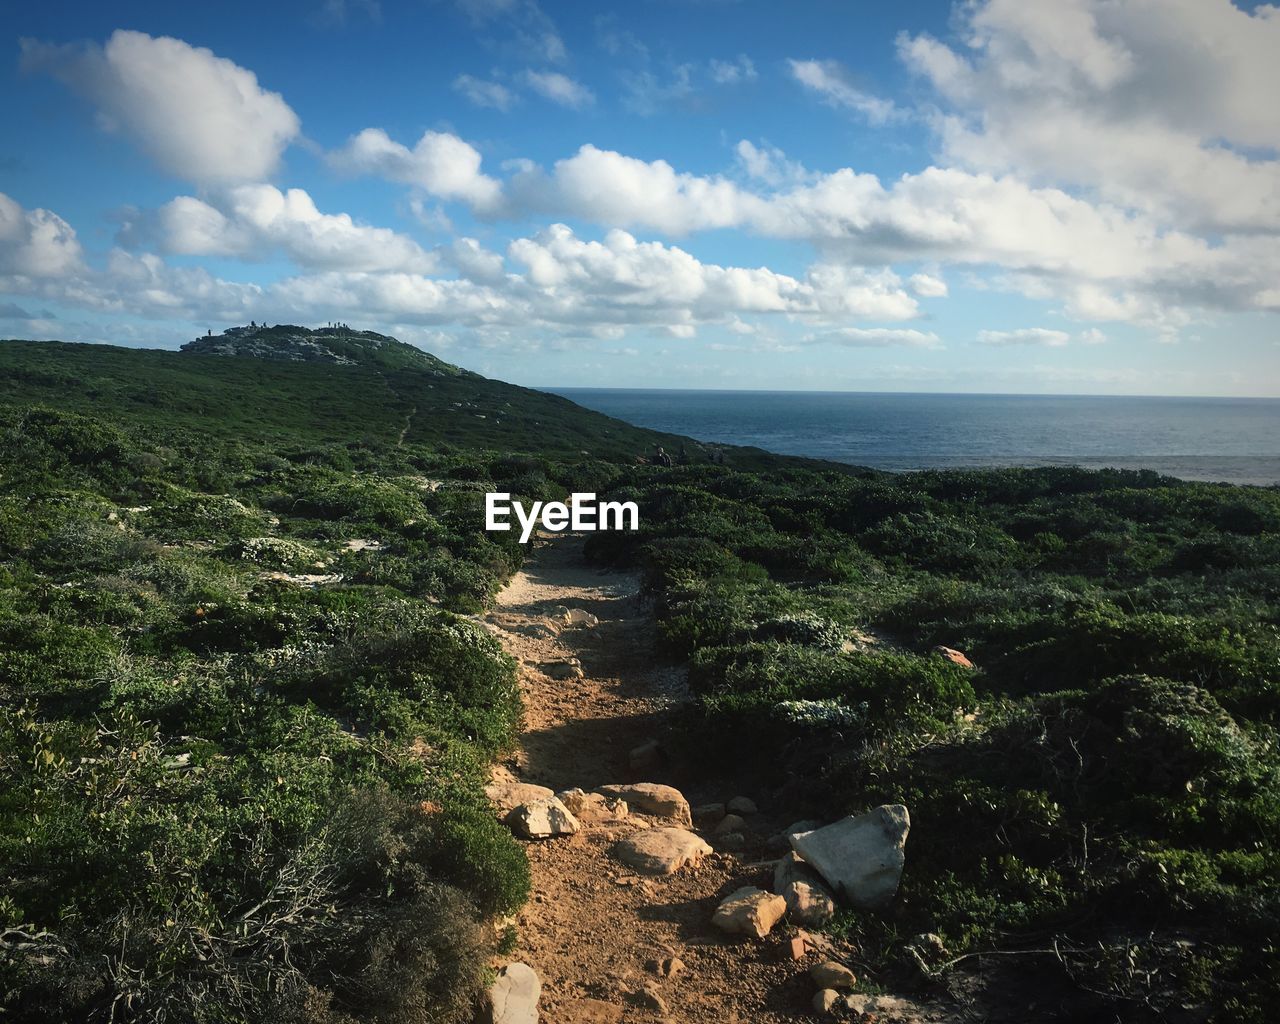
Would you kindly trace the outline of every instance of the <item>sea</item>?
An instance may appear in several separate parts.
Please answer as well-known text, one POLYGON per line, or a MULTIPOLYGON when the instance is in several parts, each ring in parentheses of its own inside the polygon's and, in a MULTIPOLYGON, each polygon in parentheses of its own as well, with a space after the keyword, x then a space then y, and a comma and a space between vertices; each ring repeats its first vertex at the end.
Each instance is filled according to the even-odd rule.
POLYGON ((893 471, 950 468, 1069 465, 1150 470, 1185 479, 1269 486, 1280 485, 1280 399, 1228 398, 939 394, 564 388, 546 388, 581 405, 643 427, 689 436, 705 442, 754 446, 780 454, 799 455, 893 471))

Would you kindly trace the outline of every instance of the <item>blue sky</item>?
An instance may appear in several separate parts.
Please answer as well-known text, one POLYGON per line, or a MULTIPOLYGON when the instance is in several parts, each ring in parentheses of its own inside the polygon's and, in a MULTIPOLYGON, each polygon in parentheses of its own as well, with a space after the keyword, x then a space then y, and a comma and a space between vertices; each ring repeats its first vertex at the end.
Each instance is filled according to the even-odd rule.
POLYGON ((1024 0, 891 4, 721 2, 537 3, 532 0, 311 0, 307 3, 188 5, 149 3, 26 5, 0 15, 5 131, 0 141, 0 335, 168 347, 249 319, 317 324, 336 319, 394 334, 476 370, 529 385, 1075 393, 1280 395, 1280 61, 1280 10, 1219 0, 1024 0))

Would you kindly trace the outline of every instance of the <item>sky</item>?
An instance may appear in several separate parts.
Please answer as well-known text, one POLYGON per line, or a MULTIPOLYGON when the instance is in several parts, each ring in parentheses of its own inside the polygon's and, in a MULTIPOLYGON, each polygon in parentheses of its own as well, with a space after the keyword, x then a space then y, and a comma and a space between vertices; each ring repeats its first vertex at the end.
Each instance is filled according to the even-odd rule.
POLYGON ((987 0, 893 3, 678 0, 557 3, 528 0, 315 0, 195 5, 129 1, 5 5, 0 27, 0 335, 168 348, 249 320, 316 325, 338 321, 391 334, 486 375, 534 386, 1280 396, 1280 7, 1215 0, 987 0))

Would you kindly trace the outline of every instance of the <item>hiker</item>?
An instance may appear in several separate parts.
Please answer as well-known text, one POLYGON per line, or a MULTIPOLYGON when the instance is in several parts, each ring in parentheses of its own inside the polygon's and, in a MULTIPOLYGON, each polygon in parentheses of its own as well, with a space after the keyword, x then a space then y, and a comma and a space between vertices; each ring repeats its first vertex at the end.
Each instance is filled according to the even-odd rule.
POLYGON ((682 443, 677 460, 678 464, 683 465, 689 465, 689 457, 685 446, 682 443))
POLYGON ((662 446, 656 446, 656 458, 659 465, 670 467, 673 463, 670 455, 666 453, 662 446))

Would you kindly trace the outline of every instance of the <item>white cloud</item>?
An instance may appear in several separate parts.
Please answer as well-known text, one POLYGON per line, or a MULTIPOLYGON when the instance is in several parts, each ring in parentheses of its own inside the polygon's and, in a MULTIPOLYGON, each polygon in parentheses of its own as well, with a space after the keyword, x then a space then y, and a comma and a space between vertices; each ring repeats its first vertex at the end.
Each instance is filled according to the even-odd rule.
POLYGON ((157 214, 162 244, 167 252, 191 255, 229 255, 260 259, 278 247, 300 266, 317 269, 430 271, 437 262, 412 240, 389 229, 358 224, 347 214, 320 213, 307 191, 300 189, 280 190, 266 184, 238 186, 218 194, 212 202, 184 195, 165 204, 157 214))
POLYGON ((788 62, 792 75, 800 84, 817 93, 830 105, 859 113, 873 124, 883 124, 899 115, 899 111, 892 102, 863 91, 855 85, 849 72, 836 61, 802 60, 792 60, 788 62))
POLYGON ((903 36, 898 45, 903 60, 932 84, 949 109, 937 122, 945 155, 965 166, 1091 189, 1104 199, 1165 217, 1187 230, 1250 231, 1280 229, 1280 118, 1275 117, 1275 96, 1280 94, 1280 9, 1265 4, 1248 11, 1226 0, 1015 0, 988 0, 963 6, 962 50, 925 36, 903 36))
POLYGON ((1097 328, 1090 328, 1081 332, 1078 336, 1079 341, 1083 344, 1090 345, 1103 344, 1108 340, 1107 336, 1104 332, 1097 328))
POLYGON ((481 154, 471 145, 451 133, 426 131, 412 150, 393 140, 382 129, 368 128, 349 139, 345 147, 330 154, 328 158, 334 167, 348 173, 377 175, 395 181, 419 187, 431 195, 448 200, 463 200, 482 212, 495 208, 499 201, 501 191, 499 183, 481 172, 481 154))
POLYGON ((813 177, 800 163, 789 160, 781 149, 765 144, 758 146, 743 138, 734 148, 738 163, 745 175, 768 186, 777 187, 786 184, 798 184, 813 177))
POLYGON ((479 79, 468 74, 461 74, 454 79, 451 87, 475 106, 491 108, 506 112, 517 102, 517 97, 510 89, 496 81, 479 79))
POLYGON ((740 54, 735 61, 726 61, 714 59, 709 64, 711 78, 716 84, 725 85, 733 85, 748 81, 752 81, 758 78, 758 73, 751 59, 744 54, 740 54))
POLYGON ((208 183, 261 180, 276 171, 282 152, 300 133, 300 120, 279 94, 262 89, 254 73, 207 50, 170 37, 153 37, 140 32, 117 30, 104 46, 60 47, 23 40, 23 67, 50 72, 97 105, 103 127, 130 136, 165 170, 190 181, 208 183))
POLYGON ((593 104, 595 100, 594 93, 582 84, 559 72, 542 72, 527 70, 523 76, 524 83, 535 92, 547 99, 562 106, 573 109, 582 109, 593 104))
POLYGON ((609 227, 644 226, 675 235, 706 228, 740 226, 748 218, 743 204, 752 200, 728 180, 678 173, 664 160, 648 162, 587 144, 573 156, 557 162, 549 175, 536 168, 522 170, 509 184, 517 208, 581 217, 609 227))
POLYGON ((983 330, 978 332, 978 340, 980 344, 996 346, 1026 346, 1063 347, 1069 343, 1070 337, 1065 331, 1041 328, 1024 328, 1007 331, 983 330))
POLYGON ((0 273, 37 278, 55 277, 76 270, 82 262, 82 250, 74 230, 58 215, 46 209, 27 210, 6 194, 0 192, 0 273))
POLYGON ((948 293, 948 286, 944 280, 936 276, 923 273, 916 273, 910 277, 909 284, 913 292, 921 297, 932 298, 946 297, 948 293))
POLYGON ((912 347, 934 349, 941 347, 940 339, 935 333, 909 329, 873 328, 858 328, 847 327, 813 334, 803 339, 808 343, 816 344, 827 343, 847 347, 870 348, 895 347, 912 347))

